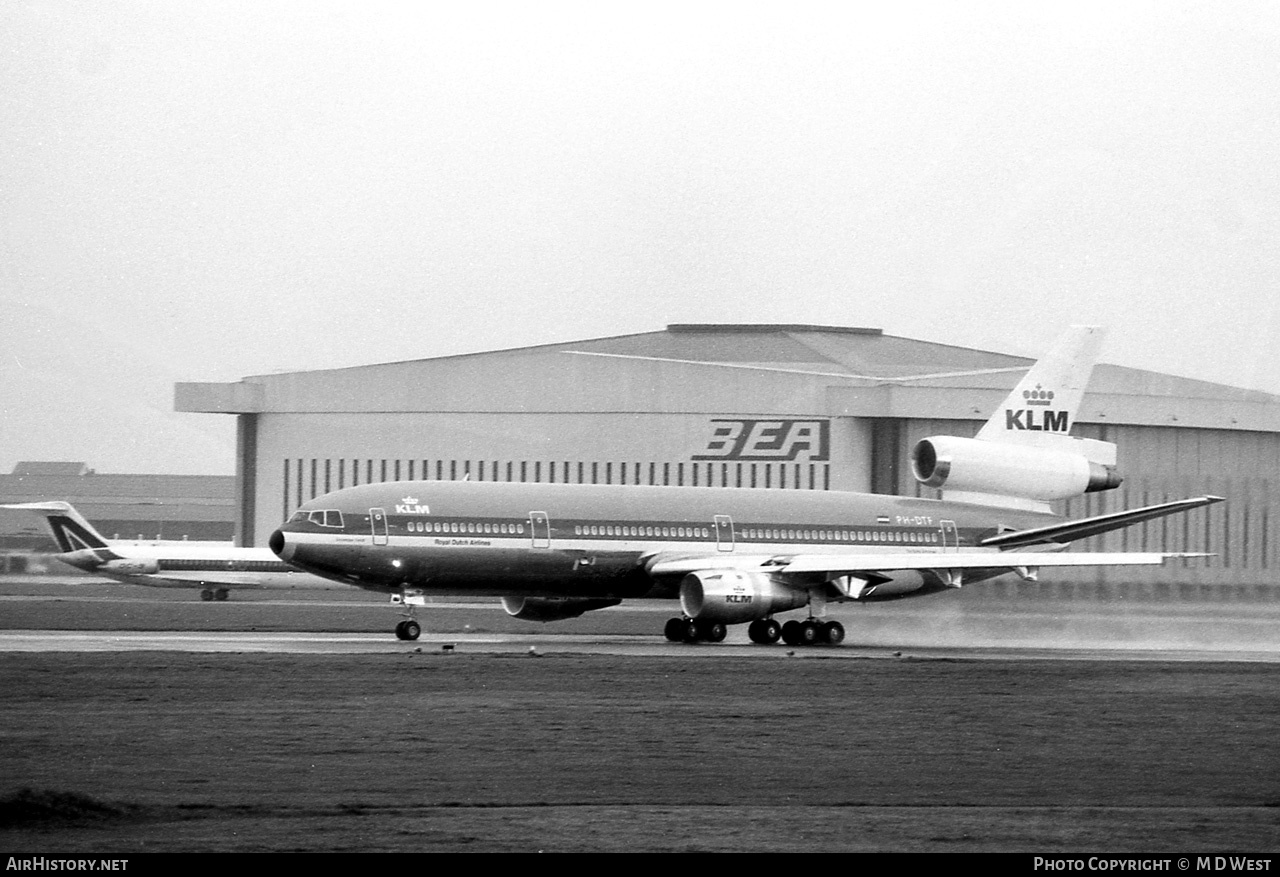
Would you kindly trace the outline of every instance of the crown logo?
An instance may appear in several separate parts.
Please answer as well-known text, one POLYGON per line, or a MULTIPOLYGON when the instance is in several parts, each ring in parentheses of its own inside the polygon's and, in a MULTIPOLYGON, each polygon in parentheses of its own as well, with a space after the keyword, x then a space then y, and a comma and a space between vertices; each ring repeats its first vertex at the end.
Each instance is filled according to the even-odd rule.
POLYGON ((418 498, 411 496, 406 496, 400 501, 407 505, 415 505, 419 503, 418 498))
POLYGON ((1050 390, 1043 390, 1042 385, 1038 384, 1034 390, 1028 390, 1023 392, 1023 396, 1029 406, 1050 406, 1054 397, 1054 392, 1050 390))

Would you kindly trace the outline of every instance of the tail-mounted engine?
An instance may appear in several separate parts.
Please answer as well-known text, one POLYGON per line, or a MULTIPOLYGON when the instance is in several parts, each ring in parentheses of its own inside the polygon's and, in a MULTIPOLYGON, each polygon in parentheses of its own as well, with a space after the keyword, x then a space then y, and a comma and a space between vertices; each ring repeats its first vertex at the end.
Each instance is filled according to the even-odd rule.
POLYGON ((509 615, 523 620, 545 622, 563 620, 578 617, 589 611, 610 607, 621 603, 621 599, 585 599, 542 597, 503 597, 502 602, 504 609, 509 615))
MULTIPOLYGON (((1050 502, 1117 487, 1123 481, 1114 466, 1092 461, 1086 456, 1065 451, 947 436, 925 438, 917 443, 911 453, 912 470, 917 480, 926 486, 951 490, 1050 502)), ((1106 444, 1091 441, 1090 445, 1106 444)))
POLYGON ((680 584, 680 599, 683 612, 693 620, 727 624, 742 623, 764 618, 772 614, 806 606, 809 601, 809 592, 778 582, 766 573, 707 570, 687 574, 680 584))

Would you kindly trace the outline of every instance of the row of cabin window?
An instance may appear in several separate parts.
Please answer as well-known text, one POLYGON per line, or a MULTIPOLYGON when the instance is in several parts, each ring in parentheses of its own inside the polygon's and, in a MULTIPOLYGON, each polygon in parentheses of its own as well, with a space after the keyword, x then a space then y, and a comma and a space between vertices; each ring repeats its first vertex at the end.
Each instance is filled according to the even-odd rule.
POLYGON ((453 533, 505 535, 521 535, 525 533, 525 527, 524 523, 508 524, 501 524, 431 521, 408 521, 406 527, 409 532, 430 533, 453 533))
POLYGON ((789 540, 869 542, 938 543, 938 533, 934 531, 894 531, 792 530, 748 528, 741 531, 741 537, 745 540, 789 540))
MULTIPOLYGON (((746 528, 740 531, 740 538, 747 540, 783 540, 919 543, 937 543, 938 533, 931 531, 865 531, 805 530, 746 528)), ((606 525, 574 526, 574 534, 580 536, 662 537, 693 538, 711 538, 711 531, 706 528, 612 526, 606 525)))
POLYGON ((576 536, 612 536, 633 537, 698 538, 707 539, 711 537, 711 531, 707 528, 681 527, 648 527, 601 525, 575 525, 574 532, 576 536))
POLYGON ((418 479, 433 480, 456 480, 474 476, 476 480, 542 483, 570 483, 656 485, 671 486, 776 487, 797 489, 803 487, 805 466, 808 471, 808 489, 830 489, 830 469, 828 463, 705 463, 665 463, 617 462, 607 462, 569 462, 541 461, 505 461, 505 479, 501 461, 478 461, 436 460, 433 468, 430 460, 379 460, 375 472, 375 459, 345 459, 298 458, 284 460, 283 490, 286 506, 294 492, 297 504, 332 490, 369 483, 418 479), (793 467, 790 478, 787 467, 793 467))

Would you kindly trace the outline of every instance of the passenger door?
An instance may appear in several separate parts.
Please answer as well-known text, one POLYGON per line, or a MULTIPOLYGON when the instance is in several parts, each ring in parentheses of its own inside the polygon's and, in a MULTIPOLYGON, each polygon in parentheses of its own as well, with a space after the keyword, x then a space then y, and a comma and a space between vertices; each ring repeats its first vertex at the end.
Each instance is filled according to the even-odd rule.
POLYGON ((941 531, 943 551, 957 552, 959 547, 957 526, 955 522, 951 520, 941 520, 941 531))
POLYGON ((732 552, 734 549, 734 533, 732 520, 730 516, 723 515, 714 516, 717 545, 718 550, 722 552, 732 552))
POLYGON ((372 543, 376 546, 386 546, 388 543, 388 525, 384 509, 378 508, 369 509, 372 535, 372 543))
POLYGON ((533 548, 550 548, 550 530, 548 514, 544 511, 530 511, 530 520, 533 548))

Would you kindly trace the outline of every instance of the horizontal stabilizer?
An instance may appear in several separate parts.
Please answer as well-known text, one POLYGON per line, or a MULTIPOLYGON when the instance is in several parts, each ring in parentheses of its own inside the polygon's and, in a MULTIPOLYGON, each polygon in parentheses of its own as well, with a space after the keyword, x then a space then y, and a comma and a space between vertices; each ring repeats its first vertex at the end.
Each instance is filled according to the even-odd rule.
POLYGON ((1210 495, 1106 514, 1083 519, 1005 533, 983 539, 980 544, 986 547, 996 547, 1004 549, 1047 544, 1063 544, 1130 526, 1141 522, 1221 502, 1225 498, 1210 495))

